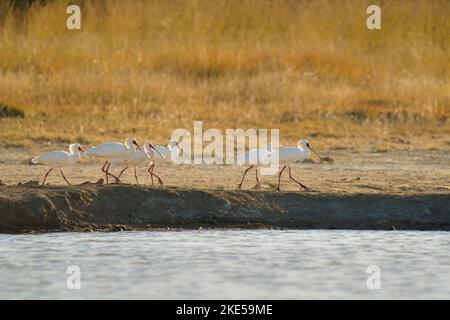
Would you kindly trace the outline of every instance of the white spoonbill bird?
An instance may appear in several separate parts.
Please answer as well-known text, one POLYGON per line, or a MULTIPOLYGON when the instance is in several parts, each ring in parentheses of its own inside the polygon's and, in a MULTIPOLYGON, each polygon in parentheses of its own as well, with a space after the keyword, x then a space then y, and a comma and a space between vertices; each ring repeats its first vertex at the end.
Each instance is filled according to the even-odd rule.
POLYGON ((129 158, 133 156, 137 149, 142 150, 135 138, 130 138, 126 139, 124 143, 116 142, 110 142, 101 144, 90 148, 85 152, 85 156, 90 158, 94 158, 107 159, 101 169, 101 170, 105 175, 106 183, 108 183, 108 175, 116 179, 116 182, 120 182, 120 179, 116 176, 110 173, 109 169, 111 165, 111 161, 115 159, 120 159, 129 158))
MULTIPOLYGON (((120 179, 121 175, 130 167, 128 166, 134 166, 134 173, 136 184, 139 184, 136 170, 139 165, 153 163, 151 161, 153 157, 157 154, 163 158, 165 157, 158 152, 155 148, 150 142, 143 143, 143 150, 136 150, 131 157, 119 158, 114 159, 110 162, 112 166, 119 165, 126 165, 126 167, 119 173, 118 178, 120 179)), ((153 175, 157 177, 162 185, 162 182, 160 178, 150 172, 149 173, 152 178, 152 184, 153 182, 153 175)))
POLYGON ((250 150, 243 155, 239 156, 237 159, 237 164, 244 166, 248 166, 245 171, 239 184, 237 185, 236 189, 241 190, 246 175, 251 169, 256 167, 256 180, 257 184, 261 189, 261 185, 258 176, 258 167, 268 166, 270 163, 270 155, 273 150, 270 143, 264 148, 255 148, 250 150))
POLYGON ((156 146, 151 150, 146 150, 152 160, 152 163, 149 168, 148 171, 151 176, 153 185, 153 176, 158 179, 159 184, 163 184, 162 180, 154 173, 154 169, 157 162, 168 162, 166 163, 172 162, 172 156, 175 151, 177 156, 183 156, 184 152, 181 143, 181 137, 178 141, 174 140, 170 140, 168 146, 156 146))
POLYGON ((157 150, 158 154, 156 154, 154 160, 159 161, 167 162, 171 162, 172 160, 172 155, 174 151, 176 151, 178 156, 183 156, 184 151, 181 145, 181 142, 174 140, 170 140, 167 146, 154 146, 155 150, 157 150))
POLYGON ((299 140, 296 147, 285 147, 271 153, 271 157, 277 156, 281 168, 278 175, 278 183, 277 190, 280 191, 280 186, 281 176, 284 170, 288 167, 289 173, 289 178, 300 186, 300 190, 309 188, 304 185, 299 181, 292 177, 291 170, 291 164, 299 160, 303 159, 307 159, 310 157, 311 151, 320 159, 323 158, 317 153, 316 153, 309 143, 307 139, 299 140))
MULTIPOLYGON (((153 146, 153 144, 149 142, 148 141, 143 147, 145 151, 149 156, 151 160, 150 166, 149 166, 148 170, 147 170, 150 175, 152 181, 152 185, 154 185, 154 182, 153 177, 156 177, 160 185, 163 185, 163 182, 161 178, 153 172, 154 170, 156 160, 157 161, 166 161, 166 156, 158 150, 158 147, 153 146)), ((170 156, 170 152, 165 154, 169 154, 169 158, 170 156)))
POLYGON ((66 183, 70 186, 70 183, 65 176, 62 169, 64 167, 72 165, 79 161, 81 157, 81 153, 85 151, 82 148, 79 144, 71 144, 69 147, 69 152, 63 151, 51 151, 35 157, 30 161, 34 164, 42 164, 51 168, 45 173, 44 178, 42 184, 44 185, 48 175, 54 168, 59 168, 62 176, 66 183))

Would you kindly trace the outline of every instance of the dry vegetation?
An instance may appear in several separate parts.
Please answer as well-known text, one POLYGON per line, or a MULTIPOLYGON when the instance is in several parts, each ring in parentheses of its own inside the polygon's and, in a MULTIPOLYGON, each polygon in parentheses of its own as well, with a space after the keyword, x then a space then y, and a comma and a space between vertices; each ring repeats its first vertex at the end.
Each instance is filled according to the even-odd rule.
POLYGON ((0 146, 32 147, 77 140, 89 144, 133 135, 142 140, 150 139, 159 143, 165 142, 176 127, 191 128, 193 120, 204 120, 204 127, 227 128, 281 128, 282 144, 294 142, 301 137, 311 137, 319 147, 339 148, 351 146, 357 151, 404 149, 450 148, 450 2, 444 0, 382 1, 382 31, 368 31, 365 26, 367 1, 339 1, 193 0, 109 1, 82 1, 82 31, 68 31, 65 27, 67 1, 52 1, 46 5, 35 5, 22 15, 3 8, 0 30, 0 104, 19 108, 25 112, 25 118, 0 117, 0 146))

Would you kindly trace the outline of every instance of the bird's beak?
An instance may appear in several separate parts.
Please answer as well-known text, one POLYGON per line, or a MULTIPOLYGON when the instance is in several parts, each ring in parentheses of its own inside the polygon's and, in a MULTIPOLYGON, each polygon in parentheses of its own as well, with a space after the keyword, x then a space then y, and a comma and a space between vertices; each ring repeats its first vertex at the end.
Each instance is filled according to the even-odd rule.
POLYGON ((322 157, 310 146, 312 145, 309 145, 309 149, 321 160, 322 160, 322 157))
POLYGON ((80 147, 77 149, 81 152, 84 152, 84 149, 81 147, 80 147))
POLYGON ((180 156, 183 157, 184 155, 184 151, 182 147, 178 141, 177 144, 177 145, 180 150, 180 156))
POLYGON ((142 150, 141 146, 135 141, 133 143, 136 147, 138 150, 142 150))
POLYGON ((150 145, 151 150, 152 149, 159 154, 162 158, 167 158, 162 154, 152 145, 150 145))

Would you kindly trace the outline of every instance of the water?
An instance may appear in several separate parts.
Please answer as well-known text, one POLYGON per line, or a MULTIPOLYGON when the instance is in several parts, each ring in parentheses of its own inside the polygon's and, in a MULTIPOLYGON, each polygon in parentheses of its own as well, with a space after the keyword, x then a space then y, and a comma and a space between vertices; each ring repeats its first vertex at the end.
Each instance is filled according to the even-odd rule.
POLYGON ((317 230, 305 231, 244 230, 236 231, 129 232, 111 233, 59 233, 36 235, 0 235, 0 298, 39 298, 76 299, 80 298, 193 299, 269 299, 384 298, 450 298, 450 233, 444 232, 366 231, 333 231, 317 230), (81 271, 81 290, 69 290, 66 285, 68 275, 66 271, 69 265, 78 265, 81 271), (380 289, 368 290, 367 285, 367 267, 374 264, 380 268, 380 289))

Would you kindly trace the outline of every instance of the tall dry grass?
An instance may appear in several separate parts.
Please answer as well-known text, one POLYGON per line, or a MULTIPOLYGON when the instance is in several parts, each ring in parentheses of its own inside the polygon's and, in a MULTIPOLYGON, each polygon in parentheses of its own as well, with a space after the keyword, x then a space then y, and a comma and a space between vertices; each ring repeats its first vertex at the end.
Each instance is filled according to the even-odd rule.
POLYGON ((65 26, 67 1, 53 1, 46 5, 35 5, 22 15, 3 9, 0 27, 0 102, 26 111, 23 119, 0 118, 0 144, 32 147, 49 141, 64 142, 78 140, 84 143, 92 143, 134 135, 142 139, 152 138, 155 142, 165 142, 174 128, 191 127, 193 120, 204 120, 204 127, 227 128, 280 128, 284 143, 308 136, 339 147, 340 141, 363 143, 432 137, 442 142, 441 146, 449 146, 450 86, 450 2, 445 0, 379 1, 382 11, 382 30, 370 31, 365 26, 367 6, 373 1, 333 0, 304 1, 286 0, 191 0, 109 1, 82 1, 82 31, 68 31, 65 26))

